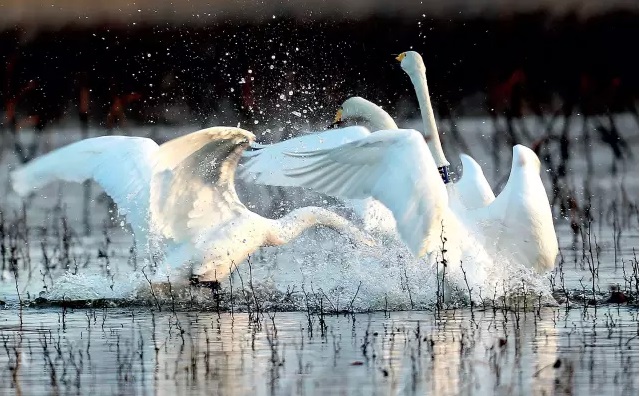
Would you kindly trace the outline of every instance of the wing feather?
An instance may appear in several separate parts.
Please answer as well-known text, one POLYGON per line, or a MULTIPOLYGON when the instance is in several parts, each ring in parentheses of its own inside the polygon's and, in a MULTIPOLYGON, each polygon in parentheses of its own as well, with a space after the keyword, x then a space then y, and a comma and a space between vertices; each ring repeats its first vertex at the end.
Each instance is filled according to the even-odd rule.
POLYGON ((540 164, 539 160, 533 151, 523 146, 517 145, 513 149, 513 158, 510 176, 502 192, 487 206, 470 211, 468 218, 475 222, 484 241, 484 245, 495 252, 509 257, 518 262, 542 272, 553 268, 558 251, 558 246, 549 201, 540 176, 540 164))
POLYGON ((23 196, 54 181, 82 182, 86 180, 95 180, 118 206, 119 213, 125 216, 139 239, 144 240, 148 229, 149 185, 151 176, 152 158, 158 149, 158 145, 150 139, 138 137, 114 136, 104 136, 83 140, 55 150, 32 161, 11 173, 13 187, 18 194, 23 196))
POLYGON ((367 137, 371 134, 368 129, 360 126, 354 126, 345 128, 331 130, 324 132, 308 134, 271 145, 251 145, 257 150, 244 152, 243 156, 250 158, 243 165, 239 174, 243 180, 262 184, 282 186, 287 186, 287 178, 282 177, 282 169, 288 169, 300 167, 310 162, 310 155, 318 150, 329 149, 367 137), (301 156, 296 156, 295 153, 305 153, 301 156))
POLYGON ((463 167, 463 173, 459 180, 454 184, 458 197, 464 206, 468 209, 475 209, 487 206, 494 201, 495 196, 479 164, 471 157, 461 153, 460 157, 463 167))
POLYGON ((383 203, 393 214, 401 237, 416 256, 421 256, 435 247, 433 243, 440 233, 442 217, 448 205, 446 190, 441 180, 433 158, 419 133, 413 130, 378 131, 362 139, 333 148, 305 153, 301 152, 288 154, 291 158, 306 160, 299 167, 285 168, 279 179, 284 184, 311 188, 324 193, 348 199, 360 199, 372 197, 383 203))
POLYGON ((151 211, 157 231, 167 237, 180 241, 191 239, 197 233, 216 224, 222 223, 247 210, 238 198, 235 188, 235 172, 242 153, 255 138, 253 134, 240 128, 226 127, 214 127, 192 133, 170 141, 160 146, 156 158, 151 186, 151 211))

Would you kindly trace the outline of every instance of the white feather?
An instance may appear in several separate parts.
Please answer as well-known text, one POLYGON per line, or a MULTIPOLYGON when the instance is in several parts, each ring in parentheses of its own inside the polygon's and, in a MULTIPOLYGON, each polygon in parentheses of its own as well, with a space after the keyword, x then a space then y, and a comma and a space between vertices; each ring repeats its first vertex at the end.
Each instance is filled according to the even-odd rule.
POLYGON ((430 243, 440 233, 442 214, 447 204, 447 194, 432 157, 418 132, 411 130, 393 130, 376 132, 360 140, 331 149, 302 153, 289 153, 290 158, 299 160, 305 165, 283 168, 280 178, 287 185, 294 185, 308 187, 327 194, 350 199, 361 199, 372 197, 384 204, 393 213, 399 234, 413 253, 419 256, 434 248, 430 243))
POLYGON ((11 179, 14 190, 23 197, 56 180, 79 183, 87 180, 95 180, 114 201, 117 205, 119 213, 124 216, 131 225, 135 235, 140 237, 137 242, 139 248, 141 243, 146 243, 149 215, 149 185, 151 173, 151 159, 159 146, 150 139, 138 137, 104 136, 80 141, 49 153, 32 161, 11 173, 11 179))

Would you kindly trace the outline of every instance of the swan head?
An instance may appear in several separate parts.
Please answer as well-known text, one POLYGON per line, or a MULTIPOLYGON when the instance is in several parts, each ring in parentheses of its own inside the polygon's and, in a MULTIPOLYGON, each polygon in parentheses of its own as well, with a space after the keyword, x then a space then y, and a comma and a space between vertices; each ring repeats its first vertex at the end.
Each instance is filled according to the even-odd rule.
POLYGON ((406 51, 399 54, 396 58, 400 63, 402 69, 410 76, 418 74, 425 74, 426 68, 422 58, 420 54, 414 51, 406 51))
POLYGON ((536 171, 536 172, 540 172, 541 167, 541 163, 538 157, 533 150, 529 148, 522 145, 515 145, 513 148, 513 158, 512 163, 514 168, 521 168, 532 169, 536 171))
POLYGON ((364 118, 369 119, 373 113, 374 115, 379 108, 379 107, 373 103, 363 98, 355 96, 356 97, 351 97, 344 101, 335 116, 334 123, 345 121, 351 119, 364 118))
POLYGON ((381 108, 377 105, 361 97, 354 96, 356 97, 351 97, 344 101, 336 114, 332 126, 336 126, 346 121, 353 120, 364 120, 371 124, 372 130, 387 129, 393 129, 397 128, 392 118, 381 108))

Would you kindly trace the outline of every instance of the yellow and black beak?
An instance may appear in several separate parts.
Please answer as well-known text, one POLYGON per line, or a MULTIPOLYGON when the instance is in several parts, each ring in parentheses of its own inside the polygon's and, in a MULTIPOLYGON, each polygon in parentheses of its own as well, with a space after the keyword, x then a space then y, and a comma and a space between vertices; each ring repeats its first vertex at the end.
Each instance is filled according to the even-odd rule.
POLYGON ((406 52, 404 52, 397 55, 395 59, 400 62, 406 57, 406 52))
POLYGON ((334 120, 332 124, 330 124, 329 128, 336 128, 340 126, 343 122, 342 118, 343 110, 341 107, 336 113, 334 120))
POLYGON ((334 118, 334 123, 337 123, 342 121, 342 118, 343 110, 341 107, 336 113, 335 117, 334 118))

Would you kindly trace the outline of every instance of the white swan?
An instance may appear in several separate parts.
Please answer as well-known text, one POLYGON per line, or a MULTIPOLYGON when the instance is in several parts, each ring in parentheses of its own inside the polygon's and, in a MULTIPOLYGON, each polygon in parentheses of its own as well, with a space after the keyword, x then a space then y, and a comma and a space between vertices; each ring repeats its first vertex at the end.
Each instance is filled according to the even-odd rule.
MULTIPOLYGON (((530 171, 525 178, 513 179, 514 168, 518 167, 515 151, 509 181, 500 195, 502 198, 492 206, 493 210, 479 212, 473 215, 481 214, 482 222, 492 225, 483 230, 487 239, 499 229, 499 234, 505 234, 494 242, 498 251, 512 251, 514 255, 536 256, 536 251, 545 258, 540 260, 536 266, 539 271, 553 268, 558 250, 557 241, 548 199, 539 175, 539 160, 531 150, 527 149, 529 153, 521 158, 530 157, 529 161, 537 164, 537 171, 533 177, 530 171), (530 206, 519 214, 513 207, 512 213, 519 218, 506 223, 500 219, 507 211, 505 206, 514 204, 530 206), (524 241, 520 243, 515 235, 519 235, 528 226, 534 228, 530 230, 534 248, 524 241), (504 197, 513 197, 510 201, 504 197)), ((455 183, 448 183, 448 162, 443 152, 427 85, 426 70, 422 57, 416 51, 406 51, 396 57, 402 68, 410 78, 415 89, 421 112, 426 140, 435 159, 439 170, 445 181, 451 199, 450 206, 462 216, 469 216, 466 210, 486 207, 494 202, 496 198, 479 165, 472 157, 464 154, 460 156, 463 166, 463 176, 455 183)), ((528 262, 532 260, 519 259, 528 262)))
POLYGON ((467 209, 474 209, 487 206, 494 200, 495 196, 478 163, 471 157, 462 153, 460 157, 463 167, 463 174, 456 183, 449 183, 449 163, 443 151, 431 103, 426 76, 426 68, 422 58, 416 51, 407 51, 399 54, 396 58, 411 80, 419 103, 423 126, 423 134, 449 192, 453 207, 460 204, 467 209))
POLYGON ((347 234, 359 241, 369 244, 369 238, 343 218, 323 208, 311 207, 297 209, 277 220, 268 219, 250 211, 240 201, 234 188, 234 176, 241 154, 255 138, 250 132, 238 128, 214 127, 189 134, 159 146, 150 139, 134 137, 108 136, 87 139, 51 152, 29 163, 11 174, 14 190, 23 196, 55 180, 78 182, 93 178, 114 200, 131 225, 139 245, 146 247, 148 232, 172 240, 172 247, 167 253, 166 262, 176 269, 186 263, 192 264, 191 275, 201 282, 221 279, 259 247, 281 245, 286 243, 314 225, 323 225, 347 234))
MULTIPOLYGON (((477 233, 477 239, 483 240, 486 252, 514 257, 516 261, 542 272, 553 267, 558 249, 548 199, 540 178, 539 160, 533 151, 518 145, 514 150, 512 172, 503 192, 497 201, 479 165, 469 156, 461 156, 464 168, 463 177, 456 183, 446 183, 447 202, 450 209, 456 213, 457 220, 467 226, 470 233, 477 233), (482 212, 473 209, 488 208, 482 212), (528 177, 519 177, 520 172, 528 177), (506 207, 511 207, 509 214, 506 207)), ((268 146, 260 146, 261 150, 251 153, 251 159, 243 170, 242 177, 263 184, 287 186, 305 186, 298 180, 293 180, 284 170, 292 170, 308 164, 303 159, 314 152, 324 152, 339 147, 338 140, 355 142, 374 137, 380 131, 369 135, 364 129, 355 134, 353 129, 345 128, 344 136, 337 130, 310 135, 268 146)), ((424 126, 425 141, 440 173, 446 181, 446 167, 448 163, 441 146, 429 97, 424 64, 419 54, 411 51, 400 54, 397 58, 413 82, 420 105, 424 126)), ((377 114, 379 119, 391 119, 380 114, 387 114, 373 103, 358 98, 355 110, 349 110, 358 117, 365 118, 369 114, 377 114)), ((398 174, 414 171, 405 160, 410 153, 397 150, 397 165, 391 160, 385 164, 393 169, 398 174)), ((358 176, 376 181, 379 175, 371 174, 373 165, 368 163, 361 168, 358 176)), ((335 188, 340 183, 347 183, 348 175, 331 174, 334 178, 330 187, 335 188)), ((383 150, 381 142, 394 143, 386 133, 385 138, 379 142, 376 150, 383 150)), ((398 200, 416 201, 417 197, 397 195, 398 200)), ((322 179, 322 170, 316 169, 314 173, 318 180, 322 179)), ((398 224, 398 230, 403 238, 407 238, 409 234, 402 235, 403 224, 398 224)), ((335 116, 338 120, 344 117, 344 108, 335 116)), ((316 187, 320 192, 327 192, 324 188, 316 187)), ((387 185, 388 189, 395 190, 394 185, 387 185)), ((349 196, 338 195, 344 198, 354 198, 349 196)), ((327 174, 333 172, 328 168, 327 174)), ((412 250, 417 253, 415 245, 412 250)), ((391 206, 384 204, 393 211, 391 206)))
MULTIPOLYGON (((548 199, 540 178, 540 162, 534 152, 520 144, 513 148, 513 161, 510 177, 502 193, 488 206, 472 210, 451 210, 447 190, 442 182, 435 161, 422 136, 415 130, 388 130, 375 132, 361 139, 334 148, 307 152, 283 153, 288 159, 278 176, 262 174, 254 180, 259 183, 306 187, 341 198, 356 199, 372 197, 380 201, 393 213, 400 236, 414 254, 419 257, 436 251, 441 242, 442 226, 448 242, 447 251, 455 256, 505 257, 541 272, 553 268, 558 249, 548 199)), ((274 151, 281 152, 277 147, 271 147, 274 151)))

